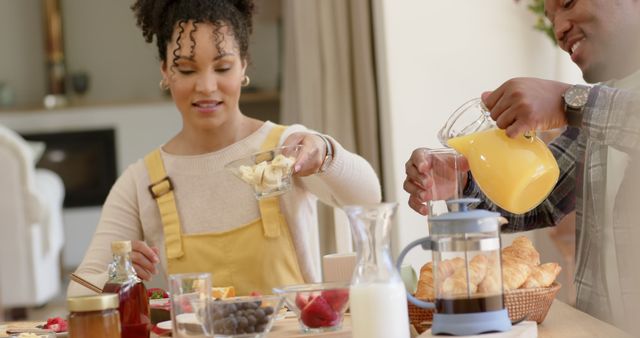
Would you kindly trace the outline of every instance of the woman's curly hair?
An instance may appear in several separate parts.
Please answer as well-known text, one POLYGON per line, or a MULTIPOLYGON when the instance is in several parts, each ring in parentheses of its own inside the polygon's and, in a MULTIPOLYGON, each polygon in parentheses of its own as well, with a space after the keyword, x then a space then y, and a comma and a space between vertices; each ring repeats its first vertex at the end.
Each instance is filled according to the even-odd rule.
MULTIPOLYGON (((174 28, 179 29, 178 46, 172 53, 176 56, 181 46, 179 41, 183 38, 184 26, 188 21, 193 21, 197 30, 197 23, 213 23, 216 27, 216 33, 215 42, 221 52, 220 44, 223 38, 219 30, 222 26, 228 26, 238 44, 240 55, 243 60, 248 58, 249 36, 252 30, 252 19, 255 7, 252 0, 137 0, 131 7, 137 20, 137 24, 141 29, 146 42, 151 43, 155 37, 159 55, 161 61, 167 61, 167 45, 171 40, 174 28)), ((192 47, 196 45, 192 35, 190 36, 192 47)), ((193 57, 193 47, 191 52, 193 57)))

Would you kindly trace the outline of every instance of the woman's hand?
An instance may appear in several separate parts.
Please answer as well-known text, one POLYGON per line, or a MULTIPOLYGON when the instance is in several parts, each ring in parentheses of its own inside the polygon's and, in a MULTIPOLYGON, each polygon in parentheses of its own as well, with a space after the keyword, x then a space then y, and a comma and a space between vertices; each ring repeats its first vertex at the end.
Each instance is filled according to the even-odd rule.
POLYGON ((143 241, 136 240, 132 242, 132 246, 131 259, 135 270, 139 278, 148 281, 158 272, 156 267, 159 262, 159 249, 156 247, 150 247, 143 241))
POLYGON ((455 195, 457 191, 457 184, 466 185, 466 179, 467 175, 459 175, 465 173, 470 169, 467 160, 461 156, 454 156, 447 154, 430 153, 428 148, 417 148, 412 153, 410 158, 405 165, 406 178, 403 186, 404 190, 410 194, 408 203, 410 207, 420 214, 424 215, 428 215, 428 208, 425 204, 432 200, 448 199, 455 195), (436 171, 432 168, 440 168, 436 171), (442 170, 444 167, 449 169, 442 170))
POLYGON ((316 134, 304 132, 297 132, 290 135, 284 142, 283 146, 289 146, 302 145, 302 147, 295 162, 293 171, 295 176, 308 176, 317 173, 320 169, 325 159, 327 148, 326 144, 320 136, 316 134))
POLYGON ((534 78, 514 78, 506 82, 492 92, 486 92, 482 94, 482 100, 491 113, 491 117, 496 121, 498 127, 506 130, 507 136, 514 137, 533 130, 545 130, 562 127, 567 123, 562 96, 571 85, 559 82, 534 78))

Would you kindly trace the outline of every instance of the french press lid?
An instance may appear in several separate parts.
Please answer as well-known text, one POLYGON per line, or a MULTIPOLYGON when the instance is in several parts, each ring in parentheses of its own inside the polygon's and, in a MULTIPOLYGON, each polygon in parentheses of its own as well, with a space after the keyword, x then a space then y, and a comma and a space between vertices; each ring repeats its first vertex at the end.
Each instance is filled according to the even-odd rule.
POLYGON ((430 226, 430 233, 436 235, 488 232, 498 232, 500 225, 500 214, 496 212, 492 212, 482 209, 468 210, 469 204, 481 202, 476 198, 465 198, 450 200, 446 202, 448 206, 458 205, 460 211, 446 213, 437 216, 429 217, 430 226))

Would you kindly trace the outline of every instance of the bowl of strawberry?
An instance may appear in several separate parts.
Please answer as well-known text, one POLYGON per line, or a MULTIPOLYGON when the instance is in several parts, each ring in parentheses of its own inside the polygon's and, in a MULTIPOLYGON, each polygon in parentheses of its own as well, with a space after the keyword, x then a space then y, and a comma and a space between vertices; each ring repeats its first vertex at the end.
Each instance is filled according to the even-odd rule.
POLYGON ((150 300, 157 299, 165 299, 170 298, 168 294, 164 289, 160 288, 151 288, 147 289, 147 295, 150 300))
POLYGON ((168 293, 164 289, 160 288, 151 288, 147 290, 150 307, 150 312, 151 320, 152 324, 156 324, 161 322, 170 320, 170 301, 168 293))
POLYGON ((341 330, 344 316, 349 304, 349 285, 345 283, 315 283, 311 284, 292 285, 280 288, 275 288, 273 291, 277 294, 282 295, 288 308, 296 313, 302 331, 314 333, 341 330))

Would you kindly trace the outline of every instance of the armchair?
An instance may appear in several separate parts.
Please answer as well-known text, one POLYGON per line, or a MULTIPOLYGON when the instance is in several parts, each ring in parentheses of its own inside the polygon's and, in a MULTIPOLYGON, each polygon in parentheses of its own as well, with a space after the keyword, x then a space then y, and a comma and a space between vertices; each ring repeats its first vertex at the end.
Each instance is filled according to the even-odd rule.
POLYGON ((60 254, 64 244, 62 213, 64 186, 59 176, 49 170, 35 169, 35 157, 28 143, 20 135, 5 127, 0 125, 0 198, 0 301, 3 308, 20 308, 42 305, 58 294, 61 288, 60 267, 60 254))

